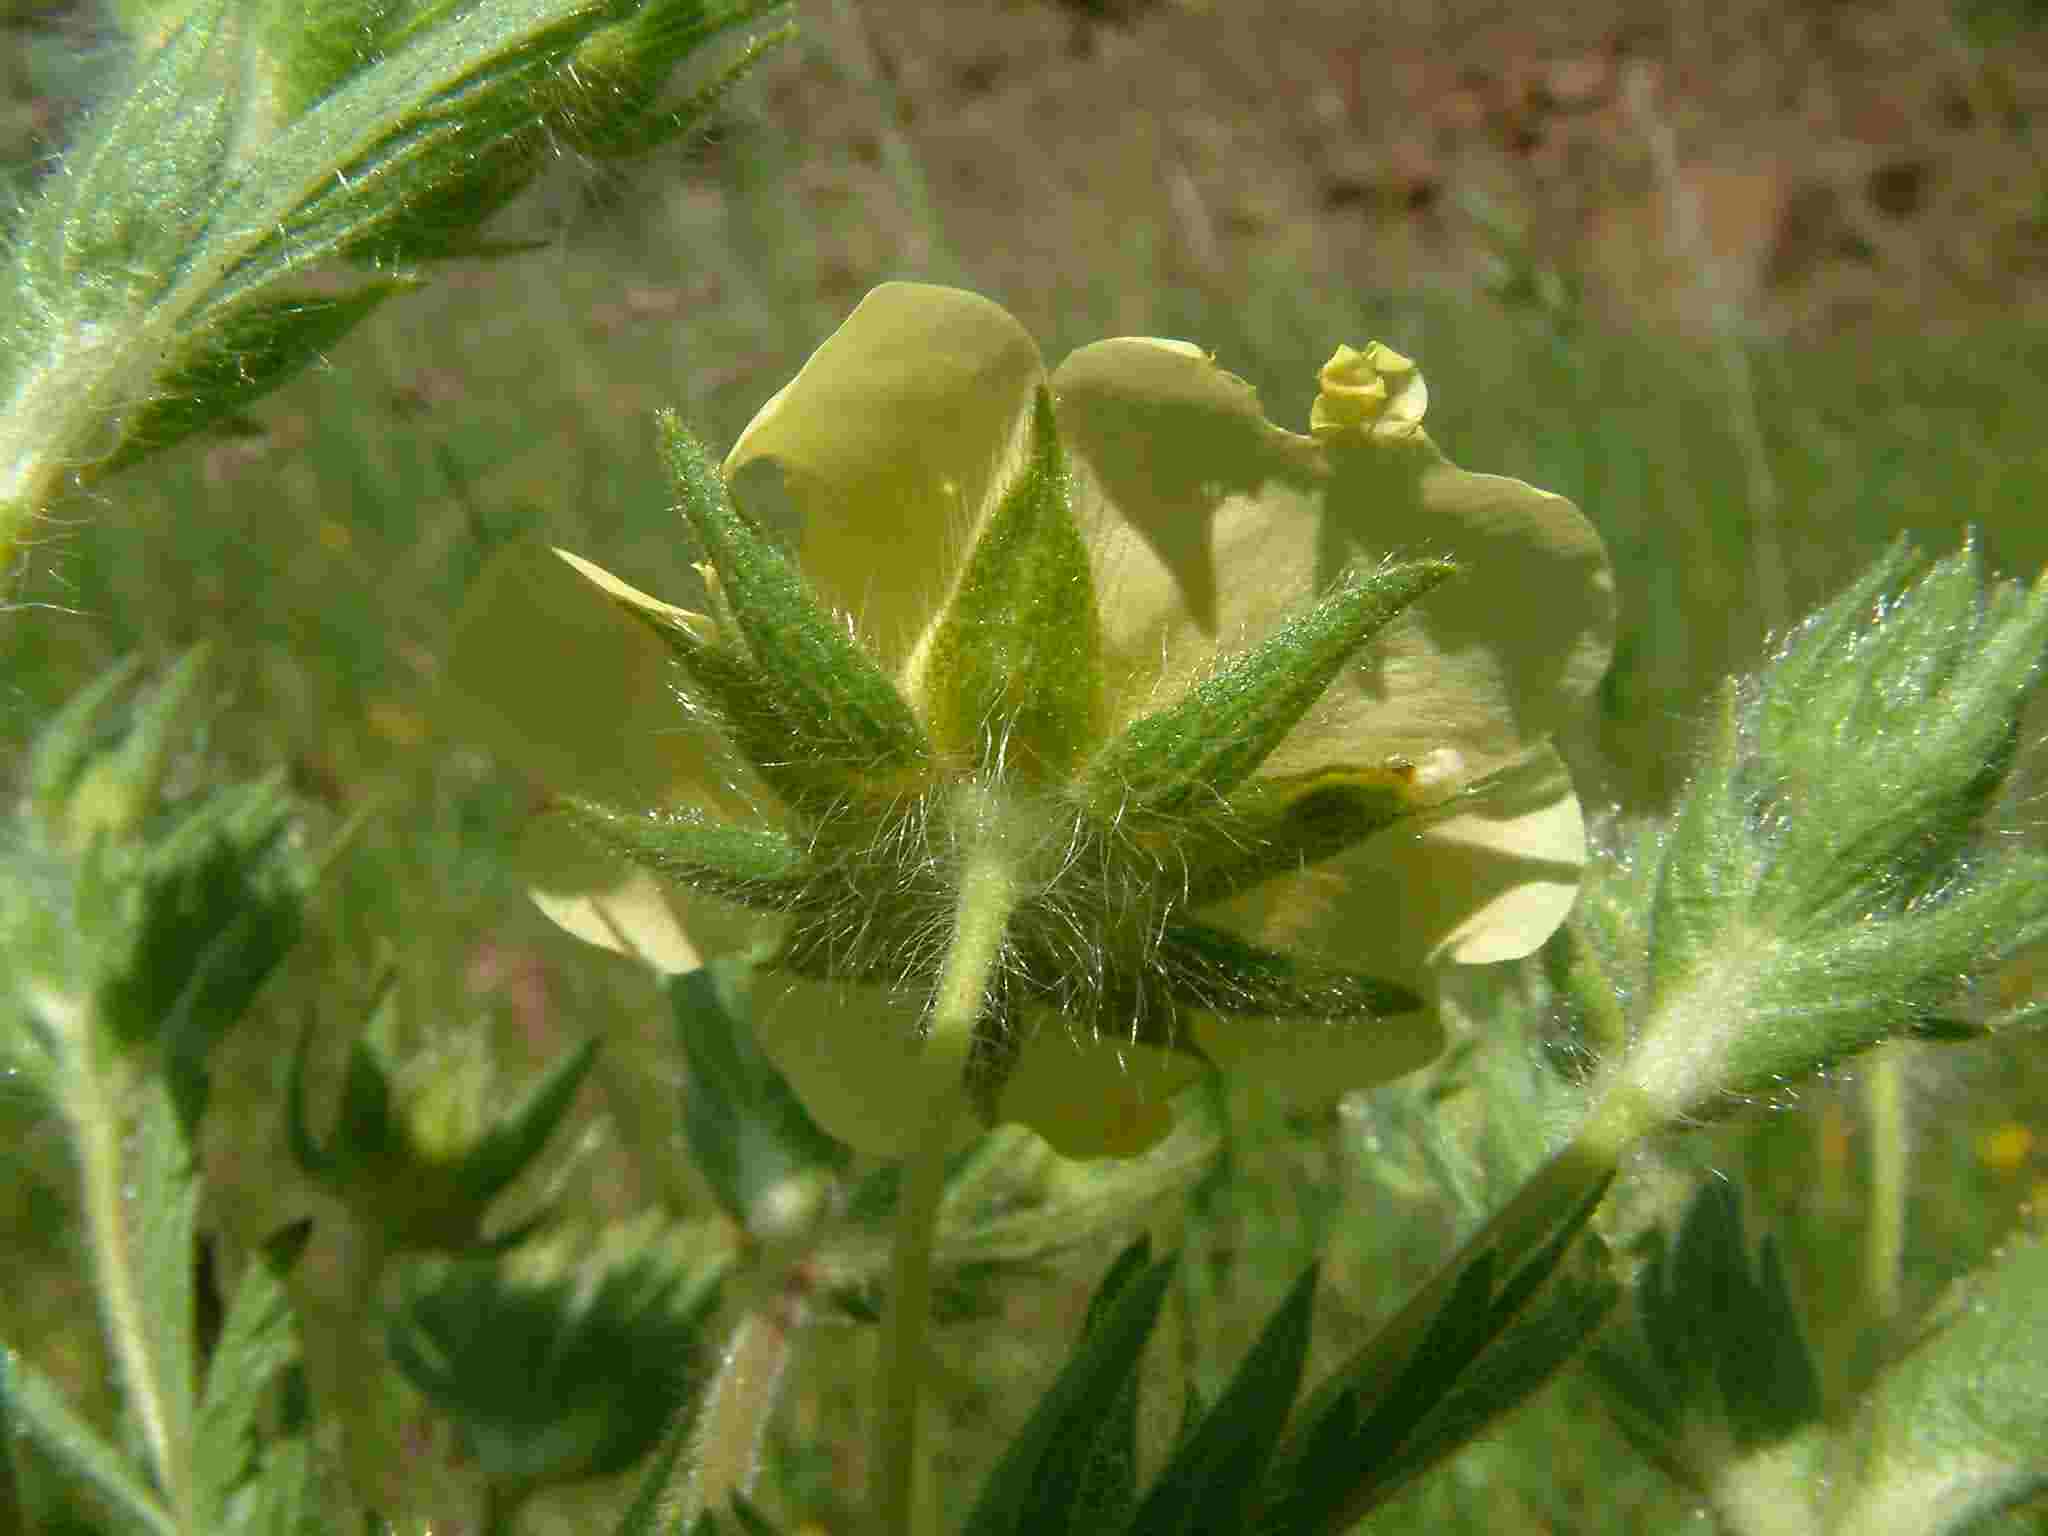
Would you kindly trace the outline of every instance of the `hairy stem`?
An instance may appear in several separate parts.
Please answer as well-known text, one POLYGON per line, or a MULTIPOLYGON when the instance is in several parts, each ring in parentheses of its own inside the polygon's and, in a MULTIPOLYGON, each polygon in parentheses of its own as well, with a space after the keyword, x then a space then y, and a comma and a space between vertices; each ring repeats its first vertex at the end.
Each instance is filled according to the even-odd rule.
POLYGON ((664 1521, 686 1530, 707 1510, 722 1515, 735 1494, 749 1494, 759 1473, 767 1427, 790 1365, 807 1310, 802 1286, 793 1282, 781 1295, 743 1315, 727 1345, 702 1405, 683 1497, 677 1508, 664 1513, 664 1521))
POLYGON ((1018 891, 1017 867, 998 826, 999 809, 979 802, 968 809, 952 938, 934 997, 933 1010, 919 1063, 923 1130, 904 1168, 898 1200, 890 1282, 883 1318, 880 1396, 875 1428, 876 1507, 888 1536, 910 1536, 913 1527, 920 1399, 931 1296, 933 1240, 950 1145, 966 1104, 960 1087, 990 983, 994 977, 1018 891))
POLYGON ((1886 1329, 1899 1319, 1911 1152, 1906 1097, 1904 1052, 1913 1047, 1895 1043, 1872 1053, 1865 1070, 1863 1087, 1869 1144, 1869 1207, 1864 1249, 1865 1295, 1871 1318, 1886 1329))

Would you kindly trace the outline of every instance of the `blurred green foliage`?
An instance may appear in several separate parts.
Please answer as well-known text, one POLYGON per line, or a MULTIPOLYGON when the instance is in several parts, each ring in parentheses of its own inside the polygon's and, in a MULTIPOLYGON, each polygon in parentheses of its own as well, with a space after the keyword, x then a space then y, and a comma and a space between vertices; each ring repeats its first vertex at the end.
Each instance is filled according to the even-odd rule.
MULTIPOLYGON (((308 1207, 309 1190, 278 1175, 289 1044, 316 1020, 315 1091, 327 1103, 372 975, 394 969, 411 1017, 472 1022, 519 1078, 602 1028, 608 1116, 550 1170, 552 1198, 617 1217, 658 1196, 712 1210, 712 1193, 663 1171, 666 1012, 650 987, 609 959, 563 942, 525 906, 507 849, 527 791, 441 738, 434 679, 462 591, 495 547, 531 531, 585 552, 648 591, 690 592, 689 555, 659 467, 652 411, 673 405, 715 445, 729 440, 873 277, 974 277, 971 251, 945 273, 843 271, 841 226, 864 210, 798 195, 789 176, 807 150, 740 122, 626 176, 571 167, 508 215, 502 238, 542 240, 540 249, 397 302, 254 413, 264 435, 187 444, 65 508, 0 622, 0 780, 19 782, 28 738, 88 677, 130 652, 154 661, 211 641, 221 705, 208 730, 206 770, 230 780, 284 765, 321 842, 346 825, 353 835, 316 895, 309 935, 218 1061, 206 1157, 211 1213, 247 1247, 308 1207)), ((2048 561, 2048 467, 2039 442, 2048 331, 2019 321, 1992 333, 1846 338, 1829 346, 1746 350, 1752 400, 1736 402, 1721 358, 1667 337, 1604 334, 1514 297, 1370 292, 1300 271, 1260 271, 1241 293, 1185 286, 1135 244, 1128 269, 1078 277, 1063 311, 1018 316, 1053 352, 1123 329, 1195 339, 1260 388, 1275 421, 1304 424, 1316 368, 1337 341, 1387 340, 1428 371, 1432 433, 1457 460, 1570 494, 1607 537, 1621 586, 1625 629, 1598 719, 1569 744, 1589 806, 1655 810, 1678 788, 1707 689, 1906 530, 1938 553, 1975 526, 1994 569, 2029 574, 2048 561), (1759 509, 1741 415, 1759 422, 1773 506, 1759 509)), ((1319 1379, 1528 1171, 1570 1100, 1533 1039, 1495 1038, 1324 1123, 1296 1124, 1248 1091, 1226 1106, 1226 1157, 1192 1202, 1160 1347, 1213 1397, 1307 1262, 1327 1249, 1307 1377, 1319 1379)), ((1617 1222, 1640 1232, 1710 1166, 1746 1184, 1752 1230, 1773 1234, 1826 1400, 1841 1402, 1867 1378, 1870 1343, 1858 1306, 1868 1138, 1851 1082, 1802 1089, 1798 1113, 1753 1117, 1662 1155, 1671 1201, 1650 1177, 1617 1222)), ((1996 1041, 1912 1058, 1914 1152, 1904 1286, 1916 1306, 1998 1245, 2048 1178, 2048 1069, 2037 1046, 1996 1041)), ((1576 1378, 1380 1512, 1374 1530, 1621 1533, 1677 1527, 1693 1500, 1630 1447, 1585 1379, 1576 1378)), ((103 1422, 112 1408, 62 1221, 68 1186, 60 1138, 0 1084, 0 1328, 103 1422)), ((1029 1408, 1011 1378, 1050 1381, 1100 1262, 1018 1290, 996 1341, 978 1324, 943 1333, 947 1468, 987 1468, 1029 1408)), ((819 1450, 848 1436, 866 1339, 846 1328, 814 1338, 774 1462, 773 1508, 831 1520, 857 1483, 819 1450)), ((528 1531, 587 1529, 630 1495, 622 1483, 529 1506, 528 1531)), ((1466 982, 1468 1016, 1531 996, 1520 976, 1466 982)), ((429 1485, 462 1476, 459 1454, 423 1435, 416 1472, 429 1485)), ((1138 1441, 1155 1465, 1174 1426, 1146 1421, 1138 1441)), ((1986 1529, 2048 1531, 2048 1516, 2020 1513, 1986 1529)))

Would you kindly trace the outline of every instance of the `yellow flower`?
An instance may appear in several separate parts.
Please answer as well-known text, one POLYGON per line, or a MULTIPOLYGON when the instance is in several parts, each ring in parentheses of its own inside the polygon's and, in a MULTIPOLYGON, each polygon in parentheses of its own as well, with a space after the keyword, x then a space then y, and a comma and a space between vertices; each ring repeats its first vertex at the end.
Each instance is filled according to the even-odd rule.
POLYGON ((826 1128, 866 1149, 895 1154, 912 1128, 900 1102, 938 971, 965 848, 995 849, 1016 890, 970 1085, 986 1118, 1023 1120, 1073 1155, 1134 1150, 1163 1131, 1167 1100, 1204 1058, 1320 1100, 1424 1065, 1442 1045, 1429 994, 1432 967, 1526 955, 1569 909, 1585 850, 1579 807, 1549 737, 1605 669, 1612 623, 1612 581, 1598 537, 1563 498, 1447 463, 1420 425, 1427 394, 1414 363, 1383 346, 1337 352, 1305 437, 1266 422, 1252 389, 1188 343, 1126 337, 1083 347, 1048 376, 1030 337, 997 305, 960 291, 894 283, 874 291, 747 428, 717 473, 673 432, 670 455, 708 561, 706 616, 663 604, 569 554, 514 550, 485 575, 449 665, 463 724, 573 802, 582 832, 685 880, 672 908, 660 884, 551 824, 536 857, 541 904, 572 932, 677 970, 739 943, 765 958, 753 1006, 762 1041, 826 1128), (792 592, 755 519, 797 529, 792 592))

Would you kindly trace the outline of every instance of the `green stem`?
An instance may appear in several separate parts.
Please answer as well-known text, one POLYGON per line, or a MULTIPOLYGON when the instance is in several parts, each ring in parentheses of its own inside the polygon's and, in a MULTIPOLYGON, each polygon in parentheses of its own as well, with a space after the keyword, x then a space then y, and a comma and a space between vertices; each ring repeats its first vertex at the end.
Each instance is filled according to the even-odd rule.
POLYGON ((738 1323, 703 1402, 682 1498, 674 1509, 664 1511, 664 1528, 691 1529, 705 1510, 723 1515, 734 1494, 750 1493, 759 1472, 768 1424, 787 1372, 806 1310, 800 1286, 794 1284, 780 1297, 747 1313, 738 1323))
POLYGON ((128 1123, 127 1076, 113 1065, 83 1065, 71 1075, 67 1098, 81 1187, 82 1213, 107 1340, 126 1399, 134 1413, 167 1505, 181 1529, 190 1529, 190 1507, 182 1445, 175 1444, 173 1410, 165 1395, 164 1375, 153 1355, 147 1308, 126 1209, 123 1149, 128 1123))
POLYGON ((965 829, 964 867, 956 900, 953 936, 934 997, 934 1005, 919 1063, 923 1130, 904 1168, 898 1201, 890 1283, 883 1314, 880 1401, 875 1428, 876 1507, 888 1536, 910 1536, 913 1527, 920 1399, 931 1294, 933 1240, 951 1140, 965 1108, 961 1085, 990 982, 995 975, 1007 927, 1018 896, 1017 871, 995 822, 995 807, 973 807, 974 825, 965 829))
POLYGON ((320 1290, 300 1289, 295 1305, 303 1334, 309 1379, 324 1416, 338 1425, 342 1469, 360 1509, 391 1508, 397 1486, 396 1455, 380 1408, 386 1369, 375 1300, 389 1253, 380 1227, 351 1213, 323 1225, 333 1246, 322 1264, 299 1266, 300 1270, 324 1277, 320 1290))
POLYGON ((1865 1293, 1872 1318, 1886 1328, 1899 1317, 1911 1147, 1906 1105, 1904 1052, 1911 1047, 1895 1043, 1872 1054, 1866 1067, 1863 1088, 1869 1140, 1869 1211, 1864 1250, 1865 1293))

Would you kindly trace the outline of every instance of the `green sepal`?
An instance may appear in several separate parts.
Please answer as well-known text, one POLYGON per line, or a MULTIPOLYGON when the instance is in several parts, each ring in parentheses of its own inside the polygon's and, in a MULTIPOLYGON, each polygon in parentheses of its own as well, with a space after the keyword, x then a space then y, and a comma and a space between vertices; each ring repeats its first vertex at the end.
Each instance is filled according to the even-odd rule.
POLYGON ((1242 789, 1219 814, 1166 823, 1156 841, 1140 825, 1128 829, 1131 845, 1153 854, 1184 888, 1184 906, 1199 907, 1229 899, 1266 881, 1327 860, 1421 811, 1398 774, 1335 769, 1311 774, 1260 780, 1242 789))
POLYGON ((1139 1367, 1174 1271, 1173 1260, 1151 1262, 1147 1240, 1139 1239, 1119 1256, 1096 1291, 1080 1343, 984 1485, 960 1536, 1062 1536, 1118 1529, 1131 1499, 1130 1468, 1122 1464, 1125 1430, 1134 1415, 1139 1367))
POLYGON ((701 1256, 679 1238, 642 1220, 597 1236, 564 1234, 505 1258, 422 1259, 405 1266, 385 1335, 392 1359, 406 1379, 457 1424, 486 1477, 514 1491, 620 1473, 651 1450, 683 1405, 698 1373, 728 1258, 701 1256))
POLYGON ((694 1159, 721 1205, 750 1235, 762 1240, 780 1239, 808 1226, 824 1209, 836 1179, 850 1161, 851 1152, 818 1127, 784 1077, 762 1051, 750 1027, 742 971, 733 965, 715 964, 665 981, 672 1019, 687 1065, 683 1089, 683 1132, 694 1159))
POLYGON ((808 862, 802 850, 782 834, 762 826, 729 824, 687 807, 633 812, 579 797, 562 797, 555 802, 585 834, 636 864, 699 891, 757 908, 782 911, 796 904, 804 891, 808 862))
POLYGON ((90 466, 91 481, 109 475, 201 431, 232 429, 241 421, 237 413, 325 354, 386 301, 421 287, 415 279, 390 278, 366 282, 345 294, 329 297, 308 294, 262 299, 229 314, 193 344, 194 354, 160 379, 149 402, 129 418, 121 444, 112 455, 90 466))
POLYGON ((857 787, 829 764, 820 764, 790 750, 795 726, 764 672, 738 643, 738 627, 715 584, 711 593, 726 633, 713 638, 666 614, 613 596, 616 607, 659 637, 687 676, 687 704, 713 714, 720 735, 759 778, 792 806, 829 805, 857 787))
POLYGON ((1307 1357, 1317 1269, 1311 1265, 1272 1316, 1228 1385, 1191 1434, 1184 1437, 1127 1527, 1125 1536, 1228 1536, 1257 1527, 1251 1517, 1259 1497, 1261 1481, 1287 1422, 1307 1357))
POLYGON ((1173 924, 1161 933, 1149 967, 1151 986, 1172 1004, 1230 1015, 1346 1019, 1376 1017, 1416 1010, 1425 1005, 1422 998, 1396 983, 1299 960, 1283 952, 1256 945, 1221 930, 1197 924, 1173 924))
POLYGON ((776 751, 779 761, 810 766, 820 791, 835 801, 865 784, 917 781, 931 748, 907 702, 857 640, 811 597, 792 559, 761 529, 732 505, 714 462, 671 412, 660 417, 663 453, 685 515, 704 546, 763 687, 788 732, 776 751))
POLYGON ((1287 619, 1254 647, 1227 660, 1170 705, 1133 722, 1089 764, 1080 792, 1098 816, 1113 817, 1130 812, 1170 815, 1222 802, 1257 770, 1327 690, 1343 667, 1405 609, 1458 571, 1448 560, 1425 560, 1347 572, 1337 587, 1304 612, 1287 619))
POLYGON ((1037 390, 1026 460, 978 535, 933 636, 920 670, 927 725, 939 750, 976 764, 984 773, 1002 768, 1032 782, 1063 781, 1094 743, 1102 692, 1100 636, 1087 546, 1072 516, 1070 487, 1048 389, 1037 390))

